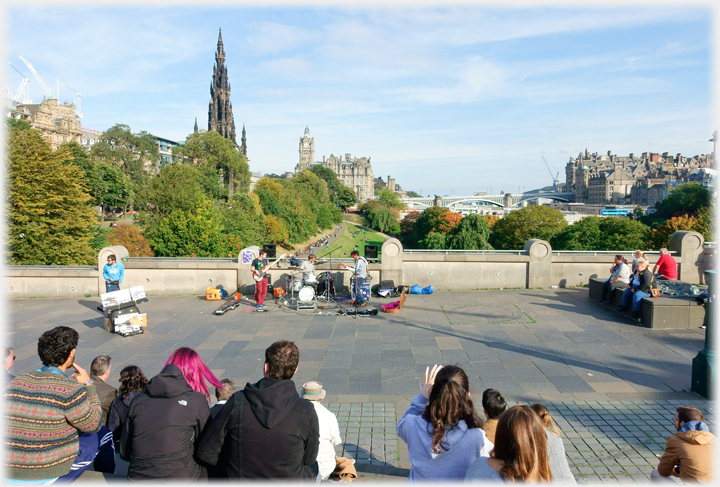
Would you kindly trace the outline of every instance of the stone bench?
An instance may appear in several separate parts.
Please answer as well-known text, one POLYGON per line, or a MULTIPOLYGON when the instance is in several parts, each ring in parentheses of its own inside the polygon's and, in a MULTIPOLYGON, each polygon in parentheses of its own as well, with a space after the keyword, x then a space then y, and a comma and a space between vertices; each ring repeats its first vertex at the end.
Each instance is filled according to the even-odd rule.
MULTIPOLYGON (((677 329, 698 328, 702 326, 705 318, 705 307, 694 298, 676 297, 665 297, 661 296, 657 298, 642 298, 640 315, 642 326, 650 328, 663 329, 677 329)), ((589 278, 589 296, 591 300, 596 301, 600 298, 605 278, 589 278)), ((622 304, 622 296, 624 288, 619 288, 610 293, 611 304, 604 304, 614 310, 622 304)))

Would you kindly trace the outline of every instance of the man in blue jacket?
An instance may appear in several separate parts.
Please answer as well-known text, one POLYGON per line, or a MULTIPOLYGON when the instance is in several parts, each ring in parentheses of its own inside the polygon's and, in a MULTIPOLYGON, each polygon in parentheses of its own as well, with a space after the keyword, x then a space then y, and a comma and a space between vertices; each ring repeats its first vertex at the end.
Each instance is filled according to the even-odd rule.
POLYGON ((120 290, 123 283, 124 275, 124 268, 123 263, 117 262, 116 255, 112 254, 108 256, 107 261, 103 268, 103 276, 105 280, 106 289, 106 293, 120 290))

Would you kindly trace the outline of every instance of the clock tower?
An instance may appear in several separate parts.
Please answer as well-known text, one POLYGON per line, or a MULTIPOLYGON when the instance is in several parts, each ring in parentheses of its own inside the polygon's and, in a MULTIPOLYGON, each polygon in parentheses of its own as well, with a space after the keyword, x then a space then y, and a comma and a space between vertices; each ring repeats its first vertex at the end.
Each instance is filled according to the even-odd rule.
POLYGON ((309 168, 314 161, 314 137, 310 137, 309 127, 305 126, 304 137, 300 138, 299 149, 299 162, 295 169, 295 174, 309 168))

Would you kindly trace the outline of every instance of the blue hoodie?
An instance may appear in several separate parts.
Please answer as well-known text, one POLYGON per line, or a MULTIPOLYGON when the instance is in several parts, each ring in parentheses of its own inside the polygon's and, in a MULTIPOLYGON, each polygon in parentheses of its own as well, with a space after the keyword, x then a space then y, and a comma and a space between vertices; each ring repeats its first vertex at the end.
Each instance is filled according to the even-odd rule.
POLYGON ((442 440, 442 446, 448 449, 438 454, 432 451, 433 427, 421 417, 429 401, 420 392, 412 401, 410 407, 399 421, 397 427, 397 434, 408 446, 409 459, 412 465, 408 482, 432 480, 463 481, 470 465, 479 457, 488 457, 494 446, 487 438, 484 432, 478 428, 469 428, 464 420, 460 420, 454 428, 448 430, 442 440))

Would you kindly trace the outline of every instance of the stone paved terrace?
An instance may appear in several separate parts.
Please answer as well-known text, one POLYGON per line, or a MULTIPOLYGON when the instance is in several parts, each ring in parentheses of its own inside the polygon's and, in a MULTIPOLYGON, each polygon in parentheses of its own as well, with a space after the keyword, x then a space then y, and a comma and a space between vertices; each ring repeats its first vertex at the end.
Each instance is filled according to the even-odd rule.
MULTIPOLYGON (((410 466, 404 444, 395 436, 395 424, 417 392, 425 367, 437 363, 459 363, 468 373, 478 406, 480 392, 490 386, 504 393, 512 403, 541 401, 548 406, 564 433, 569 462, 580 482, 646 481, 670 433, 676 405, 692 405, 703 410, 712 429, 714 422, 714 404, 689 391, 692 359, 704 345, 704 329, 648 330, 587 299, 588 289, 449 291, 409 296, 404 309, 398 314, 356 318, 285 310, 269 303, 269 313, 242 312, 242 306, 219 317, 210 313, 220 304, 197 296, 153 297, 139 308, 149 316, 146 334, 126 338, 104 332, 98 298, 13 300, 6 302, 5 338, 18 357, 13 373, 21 373, 39 366, 35 343, 42 332, 56 325, 72 326, 80 332, 78 362, 88 366, 93 357, 105 352, 112 357, 113 370, 109 382, 116 387, 120 368, 130 364, 140 365, 149 377, 158 373, 171 351, 180 346, 194 347, 218 377, 233 377, 237 386, 260 379, 265 348, 276 339, 294 339, 300 348, 302 362, 294 379, 299 389, 306 380, 320 380, 328 392, 325 404, 337 414, 346 443, 337 452, 356 459, 362 480, 403 480, 410 466)), ((391 301, 373 297, 370 308, 391 301)))

